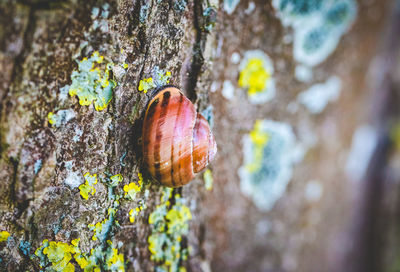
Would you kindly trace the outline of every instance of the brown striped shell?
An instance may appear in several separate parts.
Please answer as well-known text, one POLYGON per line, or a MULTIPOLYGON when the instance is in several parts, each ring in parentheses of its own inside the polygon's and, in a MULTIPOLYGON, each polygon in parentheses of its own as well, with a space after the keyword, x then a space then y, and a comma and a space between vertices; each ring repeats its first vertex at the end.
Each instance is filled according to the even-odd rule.
POLYGON ((165 87, 154 96, 149 103, 145 115, 143 125, 143 151, 144 161, 149 172, 152 176, 162 184, 169 187, 179 187, 184 185, 194 178, 195 173, 202 171, 214 157, 217 150, 215 140, 207 121, 201 114, 197 113, 194 106, 189 99, 184 96, 176 87, 165 87))

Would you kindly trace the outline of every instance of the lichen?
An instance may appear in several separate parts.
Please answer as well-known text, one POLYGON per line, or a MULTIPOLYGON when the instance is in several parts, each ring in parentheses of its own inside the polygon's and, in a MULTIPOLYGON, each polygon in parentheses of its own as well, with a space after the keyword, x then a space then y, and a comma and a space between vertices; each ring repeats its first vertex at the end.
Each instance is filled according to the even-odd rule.
MULTIPOLYGON (((107 218, 100 222, 97 222, 94 226, 93 224, 89 224, 88 226, 90 230, 95 231, 91 239, 95 241, 98 240, 101 242, 107 241, 106 240, 111 230, 114 223, 118 223, 115 219, 114 217, 116 212, 116 208, 108 208, 108 218, 107 218)), ((119 204, 117 200, 116 202, 119 204)))
POLYGON ((140 23, 144 23, 147 19, 148 15, 148 12, 149 6, 146 4, 142 5, 141 5, 140 9, 139 16, 140 23))
POLYGON ((212 173, 210 169, 206 169, 203 175, 203 177, 205 185, 206 190, 210 191, 211 189, 212 191, 213 183, 213 178, 212 173))
POLYGON ((298 81, 303 82, 308 82, 312 80, 313 76, 312 68, 311 70, 309 67, 302 65, 297 65, 295 71, 295 76, 298 81))
POLYGON ((335 76, 331 76, 325 83, 315 84, 305 91, 299 94, 297 98, 299 102, 305 106, 311 113, 316 114, 321 113, 329 102, 336 101, 339 97, 341 86, 341 79, 335 76))
POLYGON ((169 84, 171 76, 171 72, 169 71, 165 71, 157 66, 155 66, 152 72, 152 77, 147 78, 140 80, 138 89, 139 91, 143 91, 145 93, 150 90, 154 88, 161 87, 161 86, 169 84))
POLYGON ((225 11, 229 14, 232 14, 234 11, 237 5, 239 4, 240 0, 224 0, 223 7, 225 11))
POLYGON ((82 182, 82 176, 81 172, 77 170, 78 171, 73 171, 67 168, 69 170, 67 173, 67 175, 64 181, 64 183, 72 189, 73 189, 80 186, 82 182))
POLYGON ((268 142, 269 137, 270 137, 268 133, 264 131, 263 130, 262 126, 262 122, 261 120, 257 120, 254 126, 254 128, 249 134, 251 140, 254 146, 253 156, 252 156, 250 161, 247 162, 245 166, 247 171, 251 173, 254 173, 260 170, 262 166, 263 153, 264 149, 268 142))
POLYGON ((89 194, 94 195, 94 194, 96 191, 94 185, 97 184, 97 174, 92 175, 88 172, 84 175, 85 183, 80 185, 79 188, 81 196, 85 199, 88 200, 89 196, 89 194))
POLYGON ((107 242, 110 246, 106 256, 106 268, 112 271, 125 271, 124 262, 124 258, 123 254, 119 254, 118 251, 118 249, 112 247, 112 244, 110 240, 107 241, 107 242))
POLYGON ((325 60, 335 49, 344 33, 346 33, 354 21, 357 13, 357 3, 353 0, 273 0, 273 5, 278 12, 278 15, 284 25, 293 27, 294 31, 294 58, 299 62, 309 66, 314 66, 319 64, 325 60))
POLYGON ((110 177, 110 181, 109 185, 112 187, 116 187, 122 180, 123 182, 123 176, 121 174, 117 174, 115 175, 114 175, 110 177))
POLYGON ((42 166, 42 161, 43 160, 39 159, 35 161, 34 166, 34 173, 37 174, 40 170, 42 166))
POLYGON ((226 99, 231 100, 235 97, 235 89, 231 81, 227 80, 226 79, 223 83, 222 94, 226 99))
POLYGON ((123 167, 125 167, 125 163, 123 161, 125 158, 127 154, 126 150, 124 153, 120 158, 120 165, 123 167))
POLYGON ((107 19, 109 15, 109 4, 107 3, 105 3, 101 8, 95 7, 92 10, 91 19, 92 17, 93 22, 91 28, 94 30, 100 29, 100 31, 105 32, 107 32, 109 28, 108 25, 107 19))
POLYGON ((64 272, 75 271, 75 266, 71 262, 74 254, 81 254, 78 245, 80 239, 73 240, 70 244, 62 242, 49 241, 46 239, 42 241, 42 246, 35 250, 35 255, 40 258, 40 267, 44 267, 49 263, 51 263, 51 268, 55 271, 62 271, 64 272))
POLYGON ((187 4, 186 0, 176 0, 173 2, 173 6, 174 10, 178 11, 179 12, 183 12, 185 9, 187 5, 187 4))
POLYGON ((43 240, 42 245, 35 251, 35 255, 40 259, 40 267, 44 267, 50 265, 50 268, 55 271, 62 271, 64 272, 75 271, 75 266, 73 263, 73 259, 84 272, 98 272, 106 270, 113 271, 125 271, 123 255, 118 253, 118 249, 114 248, 110 240, 107 241, 107 247, 103 250, 101 245, 91 249, 89 253, 83 253, 79 248, 79 244, 80 238, 71 241, 71 244, 53 241, 43 240))
POLYGON ((204 29, 209 32, 213 29, 217 20, 217 8, 212 6, 208 6, 203 12, 204 20, 204 29))
POLYGON ((110 79, 110 71, 113 64, 111 63, 104 64, 103 61, 104 57, 100 55, 96 50, 89 59, 85 58, 78 63, 78 70, 73 71, 71 77, 72 82, 69 88, 69 95, 72 96, 78 95, 80 105, 85 106, 91 105, 93 103, 97 111, 101 111, 107 107, 111 100, 113 95, 113 90, 117 84, 114 80, 110 79))
POLYGON ((248 96, 251 103, 258 104, 263 103, 268 101, 272 99, 275 95, 275 82, 272 76, 273 74, 273 67, 272 62, 266 54, 259 50, 255 50, 253 51, 247 51, 239 67, 240 71, 238 83, 239 86, 248 90, 248 96))
POLYGON ((178 194, 175 195, 174 200, 175 205, 171 205, 172 189, 170 188, 165 188, 161 197, 161 202, 149 216, 149 223, 152 227, 152 233, 148 239, 148 247, 151 254, 151 259, 159 264, 156 271, 169 271, 173 272, 178 271, 185 271, 185 268, 181 265, 182 261, 186 260, 188 256, 188 249, 182 246, 182 238, 188 234, 189 228, 188 222, 192 219, 192 216, 189 208, 185 205, 185 200, 178 194))
POLYGON ((139 206, 134 209, 131 209, 129 212, 129 218, 131 223, 134 223, 136 216, 142 211, 143 207, 144 206, 139 206))
POLYGON ((133 200, 136 198, 136 194, 141 191, 142 186, 143 182, 143 178, 141 173, 138 173, 138 184, 132 182, 124 186, 123 189, 125 193, 125 197, 133 200))
POLYGON ((74 111, 72 109, 68 109, 66 110, 59 110, 57 113, 49 112, 47 117, 49 122, 53 127, 57 127, 58 128, 65 124, 76 116, 74 111))
MULTIPOLYGON (((138 180, 137 185, 134 181, 124 186, 123 189, 125 193, 124 197, 129 199, 134 200, 136 199, 136 195, 141 191, 143 183, 143 178, 141 173, 138 173, 138 180)), ((130 210, 129 213, 129 218, 131 223, 134 223, 136 217, 145 207, 145 203, 141 200, 139 204, 136 208, 130 210)))
POLYGON ((262 210, 267 210, 271 209, 273 205, 282 195, 292 175, 292 171, 293 165, 301 159, 304 154, 304 150, 303 146, 297 143, 296 139, 291 127, 287 124, 268 120, 257 120, 253 129, 249 134, 244 136, 243 143, 244 160, 243 165, 239 170, 239 174, 241 181, 241 189, 244 194, 252 198, 256 206, 262 210))
POLYGON ((10 233, 6 231, 1 231, 0 234, 0 242, 2 242, 7 241, 10 235, 10 233))
POLYGON ((30 251, 31 247, 30 243, 27 241, 21 240, 19 246, 19 248, 21 251, 25 256, 29 256, 30 251))
MULTIPOLYGON (((107 211, 107 217, 103 220, 94 224, 88 224, 88 228, 93 231, 92 240, 98 241, 97 246, 90 249, 90 252, 81 252, 78 245, 80 239, 75 239, 69 244, 67 243, 44 240, 42 246, 35 251, 35 255, 39 258, 41 268, 47 266, 46 270, 50 269, 56 271, 75 271, 76 263, 84 272, 117 271, 125 271, 124 257, 123 254, 118 252, 118 248, 114 247, 112 241, 107 239, 113 236, 113 232, 114 228, 120 226, 115 217, 117 210, 120 205, 119 199, 123 196, 112 194, 112 198, 109 198, 112 202, 107 211)), ((79 187, 83 198, 88 199, 89 193, 94 194, 95 190, 94 185, 97 184, 97 174, 86 173, 84 176, 86 182, 79 187)), ((106 177, 100 176, 100 180, 107 185, 111 192, 124 180, 121 174, 112 175, 104 172, 106 177)), ((122 242, 118 242, 118 247, 122 246, 122 242)), ((66 167, 72 167, 69 163, 66 167)), ((140 209, 145 206, 142 204, 140 209)))

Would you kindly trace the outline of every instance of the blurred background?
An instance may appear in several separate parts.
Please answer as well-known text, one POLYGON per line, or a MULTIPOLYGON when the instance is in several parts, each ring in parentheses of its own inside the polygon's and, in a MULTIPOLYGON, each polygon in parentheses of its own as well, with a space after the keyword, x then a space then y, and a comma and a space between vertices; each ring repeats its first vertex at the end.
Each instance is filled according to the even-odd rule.
POLYGON ((395 1, 273 1, 261 10, 257 6, 252 13, 253 2, 240 1, 237 8, 247 9, 244 13, 232 13, 230 19, 234 21, 240 15, 242 23, 224 24, 221 33, 221 46, 211 97, 215 109, 216 139, 229 139, 221 144, 217 161, 212 167, 216 182, 211 200, 215 216, 211 218, 211 224, 217 232, 211 237, 217 244, 213 264, 218 271, 399 271, 399 199, 398 194, 399 170, 399 32, 400 22, 399 3, 395 1))
POLYGON ((179 0, 90 1, 0 0, 0 271, 172 271, 258 271, 279 272, 302 271, 396 272, 400 270, 400 3, 395 0, 212 0, 199 1, 179 0), (172 83, 179 87, 211 124, 218 147, 217 156, 207 169, 182 188, 169 190, 151 181, 145 173, 140 147, 141 121, 153 88, 172 83))

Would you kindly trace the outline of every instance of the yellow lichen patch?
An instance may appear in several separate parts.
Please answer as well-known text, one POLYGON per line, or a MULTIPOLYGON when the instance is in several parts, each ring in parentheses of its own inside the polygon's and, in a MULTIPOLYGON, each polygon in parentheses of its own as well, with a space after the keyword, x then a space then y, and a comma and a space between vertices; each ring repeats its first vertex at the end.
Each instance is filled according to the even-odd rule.
POLYGON ((71 245, 67 243, 61 242, 49 241, 46 239, 42 241, 42 246, 35 251, 35 255, 42 259, 41 268, 47 261, 51 263, 51 268, 55 271, 61 271, 66 272, 75 271, 75 266, 70 262, 72 259, 74 254, 81 254, 78 245, 80 239, 76 239, 71 242, 71 245))
POLYGON ((84 272, 100 272, 101 270, 99 263, 98 265, 98 260, 103 258, 102 257, 102 252, 100 247, 96 247, 95 249, 91 249, 91 250, 90 254, 76 253, 74 256, 74 258, 77 263, 84 272))
POLYGON ((0 234, 0 242, 2 242, 7 241, 10 235, 10 233, 6 231, 1 231, 0 234))
MULTIPOLYGON (((100 265, 98 260, 102 259, 104 255, 102 251, 101 247, 97 247, 91 250, 90 254, 86 254, 81 252, 79 248, 79 243, 80 239, 75 239, 71 241, 71 244, 61 242, 49 241, 46 239, 42 241, 42 246, 36 249, 35 254, 37 256, 40 258, 40 268, 51 264, 50 268, 54 271, 62 271, 64 272, 75 271, 75 267, 73 264, 73 258, 76 262, 84 272, 100 272, 101 270, 100 265)), ((117 269, 112 271, 118 271, 117 269)))
POLYGON ((152 74, 154 76, 140 80, 138 90, 147 93, 148 90, 168 84, 169 84, 171 76, 171 72, 169 71, 164 72, 164 69, 159 69, 158 65, 153 69, 152 74))
POLYGON ((97 184, 97 174, 91 175, 90 174, 88 171, 84 176, 85 180, 85 183, 80 185, 79 188, 81 196, 85 199, 88 200, 89 194, 95 195, 93 194, 97 191, 96 190, 94 187, 95 184, 97 184))
POLYGON ((267 144, 269 139, 269 134, 262 130, 262 122, 258 119, 255 124, 254 128, 250 133, 250 138, 253 144, 254 144, 253 157, 250 163, 246 164, 246 169, 251 173, 257 172, 257 171, 261 169, 262 165, 263 152, 264 148, 267 144))
MULTIPOLYGON (((106 259, 106 263, 107 269, 111 270, 112 271, 125 271, 124 262, 124 258, 123 254, 118 254, 118 249, 114 248, 111 248, 111 252, 107 255, 106 259)), ((107 241, 111 243, 108 244, 111 244, 112 243, 109 241, 107 241)))
POLYGON ((140 192, 143 182, 142 174, 140 173, 138 173, 138 184, 132 182, 127 185, 124 186, 123 189, 125 193, 125 197, 128 197, 132 199, 135 199, 136 195, 136 193, 140 192))
POLYGON ((56 123, 55 116, 53 112, 49 112, 47 118, 48 116, 48 120, 51 125, 54 125, 56 123))
POLYGON ((110 186, 113 187, 117 186, 122 180, 123 182, 123 176, 120 174, 116 174, 118 175, 111 176, 110 179, 111 181, 110 186))
POLYGON ((247 64, 244 68, 240 73, 239 80, 238 82, 240 87, 248 88, 248 95, 252 96, 260 92, 265 91, 266 87, 266 82, 270 79, 271 75, 266 69, 264 65, 263 60, 258 58, 250 58, 247 63, 247 64))
MULTIPOLYGON (((167 225, 168 229, 167 233, 170 234, 178 232, 186 233, 188 229, 188 225, 187 222, 192 219, 192 216, 189 208, 185 205, 178 203, 173 206, 171 210, 169 210, 166 216, 166 218, 168 221, 167 225)), ((178 196, 177 194, 176 198, 180 198, 179 194, 178 196)))
POLYGON ((206 169, 206 170, 203 175, 204 183, 205 181, 205 186, 206 190, 210 191, 211 189, 212 191, 213 183, 213 178, 212 173, 210 169, 206 169))
POLYGON ((391 138, 396 148, 396 149, 400 150, 400 124, 395 125, 392 129, 390 135, 391 133, 391 138))
POLYGON ((157 86, 154 83, 152 78, 150 77, 151 78, 144 79, 139 82, 139 85, 138 90, 140 91, 144 91, 142 92, 147 93, 148 90, 152 88, 154 88, 157 86))
POLYGON ((131 223, 134 223, 135 219, 135 218, 140 212, 141 210, 142 212, 143 207, 141 206, 137 207, 135 209, 131 209, 129 212, 129 218, 131 223))

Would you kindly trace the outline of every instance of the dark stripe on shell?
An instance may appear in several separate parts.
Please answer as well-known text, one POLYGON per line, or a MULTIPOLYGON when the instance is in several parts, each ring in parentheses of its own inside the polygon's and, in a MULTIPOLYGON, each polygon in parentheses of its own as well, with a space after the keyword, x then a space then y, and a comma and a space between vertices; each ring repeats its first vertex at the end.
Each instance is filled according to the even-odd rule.
POLYGON ((146 119, 151 119, 155 112, 156 108, 156 106, 157 106, 159 102, 159 98, 157 98, 150 104, 147 114, 146 119))
POLYGON ((161 125, 161 121, 163 121, 167 113, 168 109, 168 105, 170 97, 170 92, 165 92, 163 95, 163 99, 161 105, 161 109, 160 116, 158 120, 157 128, 156 133, 155 147, 154 151, 155 165, 155 178, 159 181, 161 180, 160 163, 161 158, 160 149, 161 140, 163 135, 162 136, 161 125))
MULTIPOLYGON (((183 97, 182 93, 180 93, 180 98, 179 98, 177 114, 174 126, 173 135, 174 138, 176 135, 176 129, 179 119, 183 97)), ((172 143, 171 152, 171 181, 173 186, 175 187, 174 172, 174 142, 172 143)), ((180 184, 180 173, 178 170, 179 182, 180 184)), ((179 145, 178 148, 180 148, 179 145)))
POLYGON ((168 105, 171 94, 169 91, 166 91, 163 95, 162 107, 166 107, 168 105))

